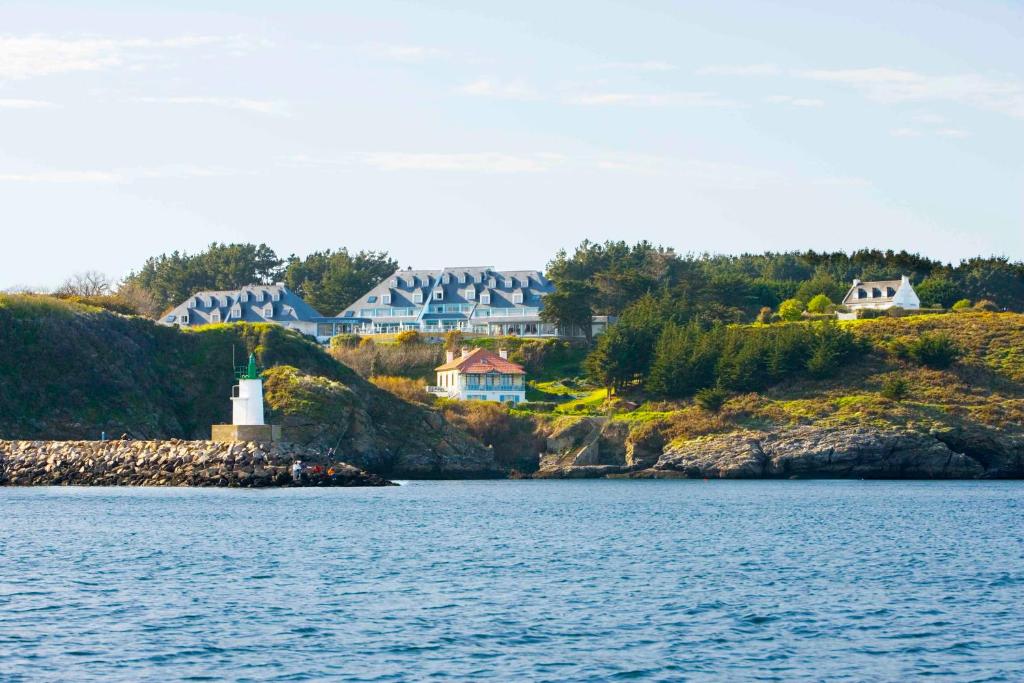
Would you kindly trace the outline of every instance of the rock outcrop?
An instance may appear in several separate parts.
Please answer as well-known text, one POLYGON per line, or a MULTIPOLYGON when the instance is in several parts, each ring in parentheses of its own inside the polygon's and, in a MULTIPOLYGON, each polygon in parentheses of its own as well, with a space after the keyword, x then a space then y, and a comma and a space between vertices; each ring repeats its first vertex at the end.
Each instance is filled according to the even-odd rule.
POLYGON ((177 440, 155 441, 0 441, 0 485, 27 486, 68 485, 95 486, 212 486, 249 488, 279 486, 385 486, 391 484, 387 480, 348 464, 331 460, 321 451, 285 443, 264 444, 252 442, 233 443, 177 440), (334 477, 311 473, 298 482, 292 480, 291 466, 295 459, 335 469, 334 477))
POLYGON ((637 472, 633 476, 668 477, 673 476, 719 478, 877 478, 900 479, 968 479, 986 476, 989 472, 983 464, 971 456, 954 451, 935 435, 896 429, 882 430, 858 427, 835 429, 805 426, 769 432, 739 432, 696 439, 669 447, 651 468, 637 472))

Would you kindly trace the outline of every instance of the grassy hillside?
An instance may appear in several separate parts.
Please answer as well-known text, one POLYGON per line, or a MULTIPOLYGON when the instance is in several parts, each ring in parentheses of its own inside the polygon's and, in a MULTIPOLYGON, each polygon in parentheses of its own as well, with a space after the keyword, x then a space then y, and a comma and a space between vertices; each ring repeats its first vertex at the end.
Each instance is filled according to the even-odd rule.
POLYGON ((387 474, 434 476, 447 472, 475 477, 493 473, 493 456, 468 435, 447 423, 441 415, 383 392, 299 334, 271 324, 222 324, 186 331, 154 325, 151 321, 45 297, 0 295, 0 439, 97 439, 104 430, 111 438, 126 433, 136 438, 209 438, 210 424, 230 422, 230 394, 233 383, 232 346, 240 365, 251 351, 266 370, 266 401, 272 421, 284 424, 289 440, 333 449, 354 463, 387 474))

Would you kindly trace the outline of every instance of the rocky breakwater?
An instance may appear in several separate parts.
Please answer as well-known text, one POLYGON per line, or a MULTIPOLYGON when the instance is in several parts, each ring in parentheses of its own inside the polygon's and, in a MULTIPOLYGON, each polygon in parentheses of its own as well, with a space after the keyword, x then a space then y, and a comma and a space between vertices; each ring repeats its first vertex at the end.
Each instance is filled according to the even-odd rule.
POLYGON ((769 432, 736 432, 695 439, 670 445, 652 467, 633 472, 629 476, 650 477, 734 478, 878 478, 901 479, 966 479, 1023 476, 1021 464, 1024 459, 1024 443, 1004 439, 998 454, 991 448, 982 456, 965 447, 964 439, 953 440, 948 433, 924 433, 901 429, 883 430, 863 427, 831 428, 805 426, 769 432))
POLYGON ((93 486, 156 486, 243 487, 248 488, 282 486, 383 486, 391 484, 387 480, 342 462, 327 461, 322 451, 285 443, 266 444, 251 442, 229 443, 185 440, 139 441, 0 441, 0 485, 23 486, 70 485, 93 486), (292 481, 291 466, 295 460, 334 468, 334 477, 310 476, 299 482, 292 481))

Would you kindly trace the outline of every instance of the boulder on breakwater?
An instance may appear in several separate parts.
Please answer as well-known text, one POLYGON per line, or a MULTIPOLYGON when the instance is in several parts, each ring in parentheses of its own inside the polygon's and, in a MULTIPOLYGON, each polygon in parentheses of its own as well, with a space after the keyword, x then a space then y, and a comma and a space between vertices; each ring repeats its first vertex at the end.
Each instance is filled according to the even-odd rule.
POLYGON ((249 488, 283 486, 387 486, 391 482, 346 463, 329 460, 321 451, 287 443, 223 442, 175 440, 151 441, 113 440, 109 441, 0 441, 0 485, 19 486, 75 485, 80 486, 159 486, 240 487, 249 488), (308 477, 302 482, 292 481, 291 464, 297 460, 335 469, 335 477, 308 477))

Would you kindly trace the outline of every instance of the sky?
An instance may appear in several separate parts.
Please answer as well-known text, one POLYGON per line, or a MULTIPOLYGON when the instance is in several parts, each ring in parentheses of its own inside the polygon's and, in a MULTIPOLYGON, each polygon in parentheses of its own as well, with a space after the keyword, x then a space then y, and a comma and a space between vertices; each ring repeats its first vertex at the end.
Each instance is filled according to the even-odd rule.
POLYGON ((684 253, 733 253, 788 250, 907 249, 949 262, 977 254, 1024 258, 1024 2, 758 2, 558 1, 280 2, 205 0, 99 2, 0 2, 0 288, 54 286, 72 273, 95 269, 119 279, 156 253, 201 251, 209 242, 265 242, 282 256, 332 248, 387 250, 404 268, 467 265, 542 269, 556 252, 585 240, 649 240, 684 253))

